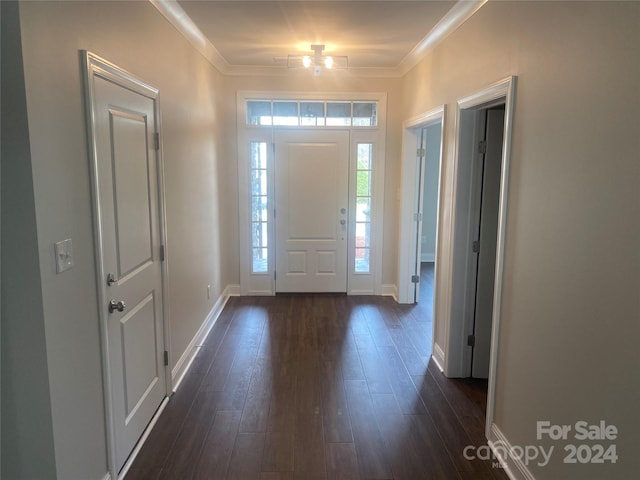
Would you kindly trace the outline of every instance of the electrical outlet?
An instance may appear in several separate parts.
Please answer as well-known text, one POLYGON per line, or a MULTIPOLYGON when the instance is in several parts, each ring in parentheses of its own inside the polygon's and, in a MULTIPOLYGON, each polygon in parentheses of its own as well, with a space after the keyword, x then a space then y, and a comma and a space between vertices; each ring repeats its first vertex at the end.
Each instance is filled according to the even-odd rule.
POLYGON ((211 293, 211 286, 209 285, 207 285, 207 299, 208 299, 212 298, 210 297, 211 293))
POLYGON ((58 274, 63 272, 73 267, 74 266, 74 262, 72 246, 72 239, 68 239, 55 243, 56 270, 58 274))

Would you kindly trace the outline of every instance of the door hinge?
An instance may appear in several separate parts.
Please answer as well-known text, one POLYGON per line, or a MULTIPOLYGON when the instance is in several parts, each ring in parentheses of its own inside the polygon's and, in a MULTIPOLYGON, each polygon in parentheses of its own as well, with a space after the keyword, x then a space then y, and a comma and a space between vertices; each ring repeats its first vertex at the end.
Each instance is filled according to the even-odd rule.
POLYGON ((423 148, 418 148, 416 153, 418 157, 424 157, 425 155, 425 149, 423 148))
POLYGON ((472 252, 474 253, 478 253, 479 251, 480 245, 479 241, 473 241, 472 246, 472 252))
POLYGON ((487 142, 484 140, 482 140, 478 142, 478 153, 482 154, 486 154, 487 150, 487 142))
POLYGON ((274 207, 273 214, 274 220, 276 217, 276 210, 274 207))
POLYGON ((274 282, 276 280, 277 276, 277 274, 275 270, 274 272, 274 282))
POLYGON ((169 353, 168 351, 164 351, 163 361, 165 366, 168 366, 169 364, 169 353))
POLYGON ((412 283, 419 283, 420 281, 420 276, 418 275, 412 275, 411 280, 412 283))
POLYGON ((275 155, 276 145, 275 147, 275 143, 276 142, 272 143, 272 151, 275 155))
POLYGON ((158 151, 160 147, 160 139, 159 134, 160 133, 156 132, 154 134, 154 147, 156 151, 158 151))
POLYGON ((164 245, 160 245, 159 252, 160 261, 164 261, 165 259, 165 247, 164 245))
POLYGON ((473 347, 475 346, 475 335, 469 335, 467 338, 467 345, 473 347))

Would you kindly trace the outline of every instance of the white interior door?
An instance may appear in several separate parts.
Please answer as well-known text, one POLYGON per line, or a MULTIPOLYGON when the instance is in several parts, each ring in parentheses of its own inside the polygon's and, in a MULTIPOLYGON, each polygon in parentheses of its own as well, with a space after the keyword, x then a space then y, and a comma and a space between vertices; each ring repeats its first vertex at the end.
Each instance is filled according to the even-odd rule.
POLYGON ((94 104, 95 172, 97 176, 97 187, 100 235, 102 240, 102 264, 106 274, 102 284, 104 298, 103 315, 107 322, 108 352, 111 392, 112 423, 117 469, 121 468, 166 394, 164 356, 163 314, 157 157, 154 139, 156 128, 156 100, 98 77, 94 77, 94 104))
POLYGON ((479 245, 475 302, 474 336, 475 340, 473 349, 472 376, 476 378, 488 378, 490 362, 491 341, 496 255, 499 201, 504 123, 504 110, 493 109, 487 111, 486 124, 486 152, 484 159, 478 241, 479 245))
POLYGON ((349 224, 348 209, 349 131, 282 130, 275 133, 275 191, 276 225, 276 292, 347 292, 347 229, 349 224))
MULTIPOLYGON (((418 135, 417 154, 416 189, 417 189, 416 214, 416 243, 416 247, 414 273, 414 278, 420 278, 421 270, 423 217, 424 205, 424 194, 426 158, 426 148, 427 128, 423 127, 418 135)), ((420 286, 419 281, 413 281, 414 304, 419 302, 420 286)))

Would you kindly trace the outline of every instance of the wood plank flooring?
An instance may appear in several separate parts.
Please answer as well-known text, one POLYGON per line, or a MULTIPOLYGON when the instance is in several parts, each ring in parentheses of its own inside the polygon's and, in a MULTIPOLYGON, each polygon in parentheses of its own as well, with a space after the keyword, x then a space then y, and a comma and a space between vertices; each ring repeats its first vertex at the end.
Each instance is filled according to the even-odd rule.
POLYGON ((197 356, 185 380, 169 402, 125 479, 181 479, 330 480, 507 479, 506 475, 487 461, 468 461, 462 456, 465 445, 485 445, 483 434, 486 382, 446 379, 428 359, 431 342, 431 322, 428 301, 416 306, 403 306, 386 297, 348 297, 340 294, 231 298, 197 356))

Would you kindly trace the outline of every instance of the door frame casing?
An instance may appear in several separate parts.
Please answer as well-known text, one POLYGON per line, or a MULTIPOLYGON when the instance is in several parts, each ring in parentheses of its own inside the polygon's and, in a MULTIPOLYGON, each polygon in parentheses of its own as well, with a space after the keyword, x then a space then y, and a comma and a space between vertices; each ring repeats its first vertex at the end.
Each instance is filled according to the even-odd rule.
MULTIPOLYGON (((106 271, 103 260, 103 241, 101 229, 101 208, 99 195, 98 160, 96 145, 95 94, 93 78, 101 78, 151 99, 154 103, 155 134, 161 132, 159 90, 151 86, 125 70, 91 52, 80 51, 84 71, 86 120, 90 169, 95 260, 96 264, 96 284, 98 303, 97 308, 100 326, 101 349, 105 414, 105 425, 107 436, 107 459, 110 478, 115 479, 119 477, 116 458, 114 417, 112 399, 113 388, 111 378, 108 326, 103 306, 107 300, 105 285, 106 271)), ((161 140, 156 151, 158 199, 158 217, 161 243, 165 250, 165 257, 161 264, 162 304, 163 350, 168 351, 171 358, 170 345, 168 298, 168 264, 166 256, 167 245, 164 167, 161 140)), ((164 370, 166 391, 164 400, 137 445, 120 471, 126 472, 136 451, 155 422, 157 416, 164 406, 172 389, 171 369, 165 365, 164 370)))
MULTIPOLYGON (((317 129, 325 131, 338 130, 350 130, 350 155, 349 202, 351 207, 355 179, 351 177, 351 169, 355 162, 354 150, 357 143, 374 143, 372 185, 373 192, 372 207, 374 224, 371 235, 372 255, 371 270, 368 274, 353 273, 351 263, 348 264, 347 277, 347 293, 354 295, 362 294, 379 295, 383 293, 382 281, 384 196, 385 176, 387 94, 378 92, 298 92, 276 91, 236 91, 236 119, 238 186, 238 219, 240 270, 240 295, 275 295, 274 263, 275 247, 270 247, 267 273, 252 273, 251 256, 246 253, 251 251, 249 189, 249 142, 254 141, 266 142, 273 145, 275 130, 302 129, 317 129), (378 105, 378 122, 376 126, 347 127, 343 126, 330 127, 294 126, 262 126, 248 125, 246 121, 247 115, 246 104, 247 100, 301 100, 338 101, 375 101, 378 105)), ((275 162, 273 147, 267 147, 267 163, 272 166, 268 174, 268 200, 272 206, 275 200, 273 166, 275 162)), ((355 216, 349 215, 349 242, 347 254, 348 262, 352 259, 351 233, 355 224, 355 216)), ((273 209, 269 207, 269 217, 268 232, 269 238, 275 238, 275 223, 273 219, 273 209)))
POLYGON ((517 77, 510 76, 456 102, 456 108, 454 128, 454 139, 453 164, 447 176, 447 191, 450 199, 448 209, 451 213, 451 218, 443 227, 443 240, 450 244, 442 260, 442 268, 449 272, 449 283, 439 296, 437 317, 444 328, 444 362, 442 366, 445 375, 449 377, 465 377, 470 364, 466 360, 469 354, 466 342, 466 322, 456 305, 464 305, 468 294, 468 270, 465 262, 456 261, 456 254, 460 255, 461 251, 455 247, 454 242, 466 237, 468 232, 463 225, 465 212, 469 205, 463 205, 459 200, 459 177, 472 166, 462 165, 461 156, 461 116, 463 110, 476 110, 499 104, 505 104, 504 133, 502 149, 496 251, 496 259, 492 319, 491 347, 485 433, 489 439, 494 417, 501 314, 506 237, 509 177, 516 83, 517 77))
POLYGON ((423 128, 439 123, 441 124, 440 150, 438 189, 438 197, 436 219, 436 232, 433 309, 435 313, 436 309, 438 283, 437 276, 439 247, 441 194, 443 182, 444 136, 445 132, 446 106, 443 105, 429 111, 406 120, 402 123, 403 133, 402 148, 400 215, 400 239, 398 247, 398 295, 397 302, 405 304, 414 303, 413 291, 414 285, 411 281, 416 262, 415 253, 417 249, 417 237, 415 233, 416 223, 414 216, 418 200, 419 184, 423 180, 418 177, 418 166, 416 160, 416 148, 418 135, 423 128))

